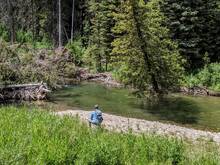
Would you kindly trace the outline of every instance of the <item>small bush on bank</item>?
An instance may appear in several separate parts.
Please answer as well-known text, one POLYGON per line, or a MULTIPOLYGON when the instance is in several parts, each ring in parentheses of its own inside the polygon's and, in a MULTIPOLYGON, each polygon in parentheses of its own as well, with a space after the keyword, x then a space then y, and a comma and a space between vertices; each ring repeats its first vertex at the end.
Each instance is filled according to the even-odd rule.
POLYGON ((52 43, 47 37, 43 37, 40 41, 33 41, 33 43, 32 44, 35 49, 52 49, 53 48, 53 44, 52 43))
POLYGON ((201 70, 195 74, 191 74, 185 77, 185 85, 189 87, 198 86, 202 86, 207 87, 214 90, 220 90, 220 64, 218 63, 213 63, 208 65, 207 65, 201 70))
POLYGON ((4 25, 0 23, 0 38, 1 38, 6 41, 9 41, 9 36, 8 38, 9 35, 8 34, 7 27, 4 25))
POLYGON ((22 43, 32 43, 33 41, 33 34, 31 32, 27 32, 20 30, 19 29, 16 33, 16 38, 17 42, 22 43))
MULTIPOLYGON (((99 130, 90 130, 85 124, 81 124, 78 119, 76 119, 69 117, 63 117, 63 118, 52 115, 47 112, 38 111, 34 109, 30 110, 26 108, 2 107, 0 111, 0 164, 81 164, 87 165, 85 164, 95 165, 99 164, 103 165, 138 164, 142 165, 149 164, 186 164, 194 164, 194 160, 188 159, 185 155, 185 148, 183 142, 175 139, 157 136, 153 136, 147 135, 137 136, 130 134, 122 134, 110 132, 101 129, 99 130)), ((204 160, 207 162, 218 162, 217 154, 210 155, 206 156, 204 153, 200 153, 200 158, 195 160, 195 164, 200 164, 204 160), (215 160, 211 159, 215 156, 215 160)))
POLYGON ((75 64, 78 66, 81 66, 83 63, 83 57, 85 50, 84 45, 83 47, 82 39, 79 37, 77 37, 73 42, 69 42, 66 46, 66 47, 69 51, 71 54, 75 64))

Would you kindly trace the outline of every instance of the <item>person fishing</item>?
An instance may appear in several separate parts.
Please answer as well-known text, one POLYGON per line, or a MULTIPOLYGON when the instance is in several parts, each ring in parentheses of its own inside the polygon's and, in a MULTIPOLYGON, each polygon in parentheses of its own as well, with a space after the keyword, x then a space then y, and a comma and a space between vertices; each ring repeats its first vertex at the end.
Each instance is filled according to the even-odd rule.
POLYGON ((98 105, 95 105, 94 108, 95 110, 92 112, 91 113, 89 119, 89 125, 91 128, 92 123, 93 124, 97 126, 100 126, 103 120, 102 114, 101 110, 100 110, 98 105))

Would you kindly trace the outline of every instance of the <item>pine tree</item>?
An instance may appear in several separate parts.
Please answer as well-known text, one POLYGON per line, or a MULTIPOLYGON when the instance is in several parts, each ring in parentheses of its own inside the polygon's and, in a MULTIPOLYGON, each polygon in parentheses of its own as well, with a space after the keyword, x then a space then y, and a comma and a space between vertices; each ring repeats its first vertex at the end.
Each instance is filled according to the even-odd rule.
POLYGON ((210 1, 206 0, 164 0, 163 11, 168 18, 167 24, 171 30, 172 34, 172 38, 177 41, 178 41, 181 52, 180 52, 182 56, 188 60, 188 69, 194 69, 200 67, 204 64, 202 59, 206 52, 208 52, 209 56, 212 61, 219 61, 220 53, 219 55, 220 49, 220 31, 219 27, 220 23, 218 7, 217 2, 220 0, 214 0, 210 1))
POLYGON ((164 26, 165 17, 160 11, 159 0, 153 0, 147 3, 142 0, 125 0, 121 2, 120 10, 114 14, 114 19, 116 20, 116 24, 113 31, 117 37, 112 44, 113 45, 112 56, 114 56, 114 60, 119 68, 119 72, 120 76, 126 83, 131 84, 135 87, 141 90, 147 90, 151 88, 154 92, 159 93, 174 86, 178 85, 178 80, 181 76, 182 70, 181 64, 182 60, 179 55, 176 44, 172 42, 170 38, 168 29, 164 26))
POLYGON ((110 60, 111 44, 112 40, 113 42, 113 36, 111 30, 114 25, 114 22, 113 17, 111 13, 115 8, 116 3, 117 5, 117 0, 107 1, 103 0, 99 1, 95 0, 91 0, 89 4, 89 11, 92 16, 90 29, 91 29, 91 33, 89 41, 89 49, 88 47, 89 52, 88 52, 93 60, 92 59, 92 63, 94 63, 96 69, 99 73, 105 69, 107 71, 108 69, 108 65, 110 60))

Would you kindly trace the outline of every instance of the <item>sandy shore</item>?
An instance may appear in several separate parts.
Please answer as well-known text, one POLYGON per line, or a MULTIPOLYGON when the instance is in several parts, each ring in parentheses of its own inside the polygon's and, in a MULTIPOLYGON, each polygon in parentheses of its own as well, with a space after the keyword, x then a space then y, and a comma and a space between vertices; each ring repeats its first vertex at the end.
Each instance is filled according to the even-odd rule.
MULTIPOLYGON (((105 128, 111 131, 123 132, 127 132, 132 130, 133 133, 138 133, 163 135, 174 136, 180 138, 196 141, 197 140, 206 140, 215 142, 220 143, 220 133, 215 133, 211 132, 192 129, 174 125, 151 121, 141 120, 142 119, 129 118, 103 113, 103 116, 104 120, 102 124, 105 128)), ((84 121, 87 121, 90 112, 81 110, 66 110, 68 111, 55 112, 56 115, 64 116, 63 115, 77 116, 84 121)))

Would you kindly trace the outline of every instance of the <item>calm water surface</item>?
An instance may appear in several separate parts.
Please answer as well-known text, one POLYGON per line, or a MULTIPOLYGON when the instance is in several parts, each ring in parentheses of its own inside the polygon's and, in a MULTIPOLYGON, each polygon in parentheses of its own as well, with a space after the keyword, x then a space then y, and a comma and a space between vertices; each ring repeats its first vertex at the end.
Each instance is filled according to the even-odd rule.
POLYGON ((99 104, 103 112, 129 117, 144 119, 149 120, 180 124, 185 126, 208 130, 220 131, 220 98, 214 97, 196 97, 177 95, 171 95, 156 103, 149 102, 144 99, 137 98, 131 94, 130 90, 124 89, 120 89, 108 88, 98 84, 89 83, 87 84, 83 84, 76 86, 68 87, 58 91, 52 94, 51 97, 53 101, 53 104, 60 105, 67 108, 78 109, 91 110, 95 104, 99 104))

